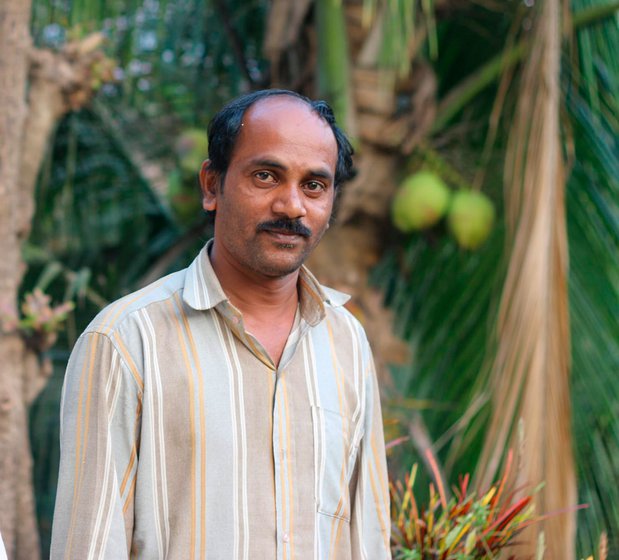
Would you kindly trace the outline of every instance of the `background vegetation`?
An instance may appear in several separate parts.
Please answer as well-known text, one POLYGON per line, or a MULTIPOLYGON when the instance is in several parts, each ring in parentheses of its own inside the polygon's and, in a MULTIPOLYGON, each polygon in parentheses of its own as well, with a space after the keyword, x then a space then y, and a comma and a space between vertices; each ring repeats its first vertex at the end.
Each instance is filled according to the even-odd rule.
MULTIPOLYGON (((375 256, 369 278, 392 313, 395 333, 405 341, 409 359, 390 368, 390 383, 385 382, 385 411, 388 439, 408 438, 390 450, 390 470, 394 479, 404 475, 430 445, 439 461, 445 480, 456 483, 458 474, 478 469, 492 413, 492 376, 498 344, 497 319, 512 248, 503 181, 505 157, 518 115, 518 105, 537 8, 532 1, 452 0, 335 2, 327 0, 299 2, 307 7, 286 44, 268 1, 132 0, 34 0, 30 33, 38 47, 56 48, 96 30, 106 34, 106 54, 114 60, 114 80, 102 84, 92 104, 63 118, 56 129, 37 182, 36 211, 31 235, 23 250, 28 269, 21 290, 23 295, 38 286, 59 301, 73 300, 77 304, 58 343, 49 353, 54 365, 53 377, 30 411, 37 505, 44 556, 48 552, 58 458, 58 405, 64 365, 75 339, 100 306, 166 272, 183 267, 209 235, 210 226, 200 213, 195 175, 186 169, 197 141, 188 131, 204 128, 210 117, 226 100, 249 89, 280 84, 331 100, 360 149, 360 158, 368 157, 367 136, 350 118, 353 29, 380 29, 377 66, 419 84, 425 67, 432 77, 430 123, 414 123, 424 134, 399 154, 389 172, 396 184, 420 167, 430 167, 456 188, 481 188, 496 206, 497 222, 487 241, 475 252, 461 249, 441 222, 427 230, 406 234, 396 231, 383 211, 379 230, 384 240, 375 256)), ((571 422, 579 501, 590 507, 578 513, 576 554, 584 557, 596 549, 602 531, 608 533, 611 558, 619 558, 619 263, 619 36, 618 4, 609 0, 571 0, 572 19, 564 18, 561 57, 560 149, 566 162, 565 214, 569 244, 569 301, 571 344, 571 422)), ((400 111, 408 111, 408 97, 399 94, 400 111)), ((403 145, 416 133, 412 129, 396 144, 403 145)), ((420 503, 427 484, 418 484, 420 503)), ((390 363, 390 353, 383 349, 381 359, 390 363)))

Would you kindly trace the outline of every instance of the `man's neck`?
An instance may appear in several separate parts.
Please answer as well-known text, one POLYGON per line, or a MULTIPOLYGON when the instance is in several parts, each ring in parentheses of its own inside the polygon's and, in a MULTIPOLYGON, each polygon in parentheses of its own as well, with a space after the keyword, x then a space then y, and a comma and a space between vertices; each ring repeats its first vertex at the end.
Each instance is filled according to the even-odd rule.
POLYGON ((282 277, 272 277, 253 272, 240 269, 231 259, 227 258, 225 251, 220 251, 214 243, 209 256, 213 268, 222 287, 231 302, 244 316, 245 320, 267 322, 286 316, 294 316, 298 302, 298 294, 297 285, 299 270, 282 277))
POLYGON ((225 252, 217 250, 217 246, 213 244, 209 258, 220 283, 231 303, 242 313, 245 329, 249 332, 261 343, 276 367, 279 365, 285 346, 293 325, 298 303, 297 279, 299 274, 298 270, 283 277, 270 277, 238 268, 233 260, 228 258, 225 252))

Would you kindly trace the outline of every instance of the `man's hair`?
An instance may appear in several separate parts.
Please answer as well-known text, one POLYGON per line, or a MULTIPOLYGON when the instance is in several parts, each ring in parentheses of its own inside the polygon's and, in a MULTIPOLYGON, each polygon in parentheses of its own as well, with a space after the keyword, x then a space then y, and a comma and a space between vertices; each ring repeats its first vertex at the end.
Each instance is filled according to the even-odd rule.
POLYGON ((240 96, 226 105, 213 117, 208 126, 208 154, 210 162, 209 168, 220 175, 222 188, 224 180, 241 127, 243 118, 247 110, 257 102, 263 99, 276 96, 288 96, 299 100, 305 103, 323 120, 329 125, 335 137, 337 148, 337 159, 334 182, 336 188, 354 176, 352 158, 353 148, 342 130, 337 126, 334 114, 330 106, 323 100, 314 101, 296 92, 282 89, 266 89, 240 96))

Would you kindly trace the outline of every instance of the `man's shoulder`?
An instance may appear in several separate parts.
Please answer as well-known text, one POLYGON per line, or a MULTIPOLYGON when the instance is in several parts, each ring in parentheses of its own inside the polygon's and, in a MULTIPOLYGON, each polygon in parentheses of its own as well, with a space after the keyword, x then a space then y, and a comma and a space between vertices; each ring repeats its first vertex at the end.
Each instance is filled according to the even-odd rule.
POLYGON ((98 313, 85 330, 84 334, 96 332, 109 335, 118 329, 139 311, 155 305, 163 305, 178 293, 182 299, 182 292, 184 285, 187 268, 163 277, 156 281, 109 304, 98 313))

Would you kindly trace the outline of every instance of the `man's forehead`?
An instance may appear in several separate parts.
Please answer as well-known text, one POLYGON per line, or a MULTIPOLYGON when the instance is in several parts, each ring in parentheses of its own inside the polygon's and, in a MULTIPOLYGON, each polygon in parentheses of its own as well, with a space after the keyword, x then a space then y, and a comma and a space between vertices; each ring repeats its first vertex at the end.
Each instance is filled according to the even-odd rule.
POLYGON ((256 100, 246 111, 243 117, 243 122, 247 118, 253 116, 259 116, 281 110, 298 112, 307 114, 308 113, 314 114, 317 118, 321 118, 315 114, 311 106, 305 101, 290 95, 281 94, 256 100))
POLYGON ((328 122, 315 112, 311 106, 303 100, 287 95, 280 95, 259 100, 246 111, 243 117, 241 130, 235 146, 234 152, 238 155, 240 150, 246 155, 247 150, 255 154, 268 146, 270 141, 283 142, 290 147, 294 145, 304 146, 311 152, 317 151, 323 153, 327 152, 328 159, 334 158, 333 166, 337 157, 337 143, 332 129, 328 122))
POLYGON ((274 124, 282 119, 291 124, 297 123, 301 125, 313 124, 328 131, 332 134, 331 126, 305 101, 289 95, 278 95, 258 100, 246 110, 242 120, 241 126, 244 128, 254 123, 259 123, 263 125, 274 124))

